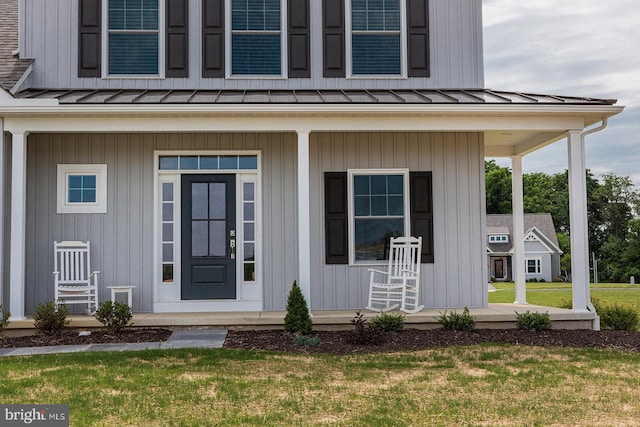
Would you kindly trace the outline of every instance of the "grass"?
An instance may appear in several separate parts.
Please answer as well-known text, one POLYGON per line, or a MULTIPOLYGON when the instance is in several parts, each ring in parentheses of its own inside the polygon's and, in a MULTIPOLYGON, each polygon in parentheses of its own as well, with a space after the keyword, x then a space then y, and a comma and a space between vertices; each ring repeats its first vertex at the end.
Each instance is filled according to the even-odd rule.
POLYGON ((71 425, 101 425, 158 426, 171 425, 264 426, 332 425, 403 426, 438 425, 595 425, 635 425, 640 416, 637 394, 640 384, 640 355, 626 352, 488 345, 484 346, 456 347, 405 354, 333 356, 276 354, 227 350, 177 350, 128 353, 85 353, 5 358, 0 365, 0 400, 4 403, 65 403, 70 405, 71 425))
MULTIPOLYGON (((570 283, 543 283, 527 282, 527 302, 531 304, 555 307, 560 307, 563 301, 571 301, 572 295, 570 283)), ((596 298, 602 303, 609 305, 616 303, 630 306, 636 308, 640 307, 640 286, 636 286, 632 287, 627 284, 598 284, 598 286, 591 285, 591 294, 592 298, 596 298)), ((489 303, 512 303, 515 299, 514 283, 493 283, 497 291, 489 293, 489 303)))

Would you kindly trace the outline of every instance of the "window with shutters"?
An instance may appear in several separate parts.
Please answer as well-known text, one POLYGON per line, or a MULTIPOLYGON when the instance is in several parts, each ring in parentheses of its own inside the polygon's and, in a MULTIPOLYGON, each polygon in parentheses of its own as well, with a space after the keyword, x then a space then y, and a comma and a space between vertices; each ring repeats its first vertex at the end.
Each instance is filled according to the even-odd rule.
POLYGON ((231 15, 230 24, 231 47, 230 52, 230 76, 274 76, 279 77, 284 75, 283 66, 285 54, 283 31, 285 19, 284 10, 284 0, 230 0, 230 11, 231 15))
POLYGON ((158 76, 162 67, 162 35, 160 31, 161 25, 164 0, 108 0, 106 7, 106 17, 107 35, 106 39, 107 65, 107 74, 111 76, 158 76))
POLYGON ((351 35, 347 39, 347 52, 350 57, 350 76, 396 76, 400 77, 405 75, 405 36, 405 2, 398 0, 346 0, 347 14, 347 33, 351 35))
POLYGON ((388 259, 388 244, 391 237, 410 235, 409 200, 409 172, 405 170, 351 170, 349 174, 348 196, 350 204, 350 258, 352 264, 361 263, 372 264, 381 263, 388 259))

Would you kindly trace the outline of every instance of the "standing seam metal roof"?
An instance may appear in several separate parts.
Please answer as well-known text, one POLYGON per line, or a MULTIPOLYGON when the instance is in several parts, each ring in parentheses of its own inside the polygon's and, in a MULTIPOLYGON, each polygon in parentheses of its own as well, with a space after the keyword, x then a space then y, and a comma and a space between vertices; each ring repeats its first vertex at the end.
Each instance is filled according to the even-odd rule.
POLYGON ((617 101, 613 99, 604 99, 547 95, 516 92, 498 91, 487 89, 430 89, 364 90, 240 90, 178 90, 110 89, 29 89, 16 94, 16 98, 29 99, 57 99, 60 104, 503 104, 508 105, 512 104, 575 105, 614 105, 617 101))

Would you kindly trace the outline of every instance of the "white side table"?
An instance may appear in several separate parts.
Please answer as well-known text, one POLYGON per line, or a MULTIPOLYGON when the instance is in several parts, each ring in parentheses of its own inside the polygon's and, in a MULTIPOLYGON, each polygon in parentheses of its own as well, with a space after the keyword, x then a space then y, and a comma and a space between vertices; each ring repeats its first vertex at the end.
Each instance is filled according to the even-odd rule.
POLYGON ((111 301, 115 303, 115 297, 116 293, 126 293, 127 295, 127 300, 128 304, 132 309, 132 289, 136 288, 136 286, 128 285, 119 285, 115 286, 108 286, 107 289, 110 289, 111 293, 111 301))

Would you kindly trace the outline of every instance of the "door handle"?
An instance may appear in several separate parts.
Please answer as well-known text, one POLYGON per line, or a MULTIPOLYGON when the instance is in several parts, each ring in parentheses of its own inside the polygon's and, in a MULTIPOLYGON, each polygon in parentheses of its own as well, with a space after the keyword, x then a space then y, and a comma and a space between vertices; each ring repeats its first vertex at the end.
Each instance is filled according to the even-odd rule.
POLYGON ((230 239, 230 248, 231 250, 230 259, 234 260, 235 258, 235 251, 236 243, 235 239, 230 239))

